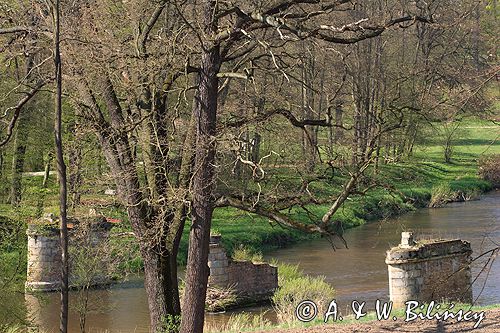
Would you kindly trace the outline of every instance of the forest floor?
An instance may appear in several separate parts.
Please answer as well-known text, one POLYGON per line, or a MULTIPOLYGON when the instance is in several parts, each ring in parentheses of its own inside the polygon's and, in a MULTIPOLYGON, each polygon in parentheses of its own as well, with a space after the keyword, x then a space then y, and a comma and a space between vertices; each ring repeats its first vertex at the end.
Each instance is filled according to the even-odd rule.
POLYGON ((423 333, 466 332, 497 333, 500 332, 500 308, 486 310, 484 319, 477 328, 474 328, 475 321, 464 321, 458 322, 455 320, 444 321, 430 320, 417 320, 410 322, 406 322, 403 320, 392 321, 390 320, 362 322, 351 322, 347 324, 327 324, 314 326, 305 328, 277 329, 262 331, 268 333, 336 333, 340 332, 344 333, 379 332, 391 332, 410 333, 419 332, 423 333))

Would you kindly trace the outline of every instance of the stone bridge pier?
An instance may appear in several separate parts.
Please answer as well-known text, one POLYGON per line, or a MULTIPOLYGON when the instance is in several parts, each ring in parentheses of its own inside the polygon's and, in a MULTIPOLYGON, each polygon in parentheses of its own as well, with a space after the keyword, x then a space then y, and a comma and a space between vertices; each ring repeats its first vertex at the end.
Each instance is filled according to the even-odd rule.
MULTIPOLYGON (((60 239, 60 231, 58 227, 51 218, 49 222, 53 224, 44 223, 34 224, 29 224, 26 233, 28 237, 27 276, 25 287, 27 291, 56 291, 60 289, 61 258, 60 239)), ((80 221, 73 219, 68 224, 70 244, 77 247, 79 245, 74 243, 75 239, 74 233, 78 230, 78 226, 81 222, 90 223, 91 227, 91 243, 86 246, 97 246, 103 240, 109 238, 109 231, 112 227, 112 224, 107 222, 105 218, 101 217, 96 217, 85 220, 80 218, 80 221)), ((70 285, 72 279, 70 263, 70 285)))
POLYGON ((411 232, 403 232, 401 244, 389 250, 386 257, 386 264, 388 265, 389 279, 390 299, 395 307, 403 307, 406 301, 411 300, 427 303, 431 301, 455 301, 467 303, 472 303, 471 271, 470 267, 472 250, 469 242, 457 239, 451 240, 428 240, 416 242, 411 232))
POLYGON ((30 224, 27 229, 28 243, 28 253, 27 280, 25 286, 27 290, 36 291, 54 291, 59 289, 60 285, 61 257, 61 253, 59 235, 59 229, 55 227, 44 227, 43 231, 35 225, 30 224))
POLYGON ((237 296, 243 299, 255 301, 256 302, 269 299, 278 287, 278 268, 267 263, 254 263, 250 261, 235 261, 228 257, 225 250, 222 245, 220 236, 211 236, 210 250, 209 254, 208 265, 210 268, 210 273, 208 285, 225 288, 230 287, 236 292, 237 296))

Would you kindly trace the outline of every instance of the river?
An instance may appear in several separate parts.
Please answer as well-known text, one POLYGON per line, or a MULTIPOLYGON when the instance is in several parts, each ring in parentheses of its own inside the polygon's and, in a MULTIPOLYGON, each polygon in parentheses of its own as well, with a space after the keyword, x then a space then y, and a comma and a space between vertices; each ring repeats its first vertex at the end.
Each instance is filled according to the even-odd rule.
MULTIPOLYGON (((341 308, 345 311, 352 300, 373 302, 377 299, 388 300, 388 278, 387 267, 384 261, 386 250, 399 243, 401 231, 413 231, 420 237, 458 238, 470 241, 473 249, 473 258, 500 244, 500 190, 483 196, 481 200, 461 203, 453 203, 438 209, 421 209, 398 217, 372 223, 347 231, 344 235, 350 249, 341 248, 334 251, 327 240, 314 240, 269 253, 264 258, 268 260, 273 258, 283 262, 298 264, 305 273, 312 275, 322 275, 336 288, 336 299, 341 308)), ((148 316, 146 296, 140 279, 115 286, 108 290, 92 290, 91 295, 91 303, 97 310, 90 313, 88 319, 88 332, 148 332, 148 316)), ((483 305, 500 303, 500 261, 496 260, 490 268, 488 278, 482 273, 473 285, 473 293, 477 303, 483 305)), ((35 317, 47 332, 57 332, 59 307, 57 294, 49 294, 42 306, 31 306, 40 310, 35 317)), ((207 321, 213 325, 226 320, 231 313, 207 315, 207 321)), ((70 317, 70 333, 79 332, 76 314, 71 310, 70 317)), ((477 277, 488 256, 473 263, 473 278, 477 277)), ((246 311, 259 312, 270 309, 263 308, 246 309, 246 311)))

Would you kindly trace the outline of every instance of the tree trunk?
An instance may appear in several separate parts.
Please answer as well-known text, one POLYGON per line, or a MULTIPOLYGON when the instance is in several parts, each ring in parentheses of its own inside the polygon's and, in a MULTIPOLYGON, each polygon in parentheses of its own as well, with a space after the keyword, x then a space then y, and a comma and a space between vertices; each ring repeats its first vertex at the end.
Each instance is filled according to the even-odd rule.
MULTIPOLYGON (((96 134, 104 156, 112 174, 120 200, 126 208, 128 217, 135 235, 140 245, 141 253, 144 263, 145 287, 148 298, 148 306, 150 310, 150 328, 152 332, 164 331, 165 325, 170 320, 177 320, 180 313, 180 305, 177 280, 177 253, 183 224, 172 224, 172 214, 167 214, 165 220, 158 220, 157 211, 151 204, 150 196, 142 191, 136 166, 136 158, 127 132, 116 130, 121 124, 119 105, 117 100, 114 96, 112 85, 108 84, 107 100, 108 108, 114 110, 114 116, 108 124, 104 118, 100 118, 92 125, 97 129, 96 134), (166 238, 173 234, 176 236, 173 242, 166 242, 166 238)), ((103 116, 94 95, 88 84, 84 83, 78 87, 83 100, 91 106, 94 114, 98 117, 103 116)))
MULTIPOLYGON (((302 61, 301 81, 302 79, 301 100, 303 119, 315 119, 312 109, 314 106, 314 92, 309 87, 313 86, 312 76, 313 76, 314 67, 313 60, 307 58, 302 61)), ((305 170, 309 172, 313 171, 316 165, 317 157, 317 133, 313 126, 306 125, 303 130, 302 147, 305 163, 305 170)))
MULTIPOLYGON (((167 319, 177 320, 180 313, 180 304, 178 292, 177 271, 177 260, 178 239, 172 246, 173 250, 166 250, 164 237, 157 239, 157 235, 149 235, 148 231, 154 218, 151 214, 150 208, 144 201, 140 188, 139 181, 126 136, 122 136, 120 144, 115 138, 105 138, 100 136, 103 152, 109 164, 116 183, 121 200, 126 205, 128 216, 135 234, 140 241, 141 253, 144 263, 145 285, 150 313, 150 325, 152 333, 164 330, 167 319), (116 147, 113 143, 117 143, 116 147)), ((171 226, 170 220, 161 221, 163 228, 171 226)))
POLYGON ((66 167, 63 154, 62 131, 62 67, 60 55, 60 44, 59 40, 60 32, 60 0, 56 0, 54 4, 54 54, 55 76, 56 87, 55 104, 55 112, 54 135, 56 150, 56 155, 59 183, 60 224, 61 268, 61 289, 60 294, 61 298, 60 319, 60 333, 66 333, 68 325, 68 309, 69 305, 68 292, 68 241, 67 218, 67 198, 66 167))
POLYGON ((79 139, 79 135, 76 135, 75 138, 76 142, 69 150, 69 189, 71 201, 71 210, 74 211, 76 207, 80 204, 80 199, 81 195, 80 190, 82 183, 81 168, 82 156, 81 145, 78 144, 79 139))
POLYGON ((25 157, 28 132, 26 126, 26 116, 22 114, 21 115, 18 121, 14 145, 14 153, 12 161, 12 177, 10 195, 10 199, 11 205, 16 207, 20 204, 22 195, 22 174, 24 171, 24 165, 25 157))
POLYGON ((49 178, 50 176, 50 167, 52 163, 53 155, 54 154, 50 153, 47 156, 47 161, 45 165, 44 172, 44 176, 42 184, 42 187, 45 188, 47 187, 49 178))
MULTIPOLYGON (((24 163, 29 131, 28 126, 29 115, 31 112, 31 107, 29 103, 26 108, 21 112, 17 122, 17 128, 15 136, 14 151, 12 167, 12 178, 10 196, 10 201, 13 206, 18 206, 22 198, 22 174, 24 171, 24 163)), ((34 54, 29 54, 26 58, 26 64, 24 70, 24 76, 28 77, 33 68, 34 54)))
POLYGON ((0 180, 3 175, 4 173, 4 153, 1 149, 0 152, 0 180))
POLYGON ((337 126, 334 133, 334 143, 337 144, 343 139, 344 135, 341 126, 343 126, 343 111, 342 104, 339 103, 336 107, 335 110, 335 125, 337 126))
MULTIPOLYGON (((213 210, 213 203, 216 123, 218 84, 217 74, 220 66, 219 46, 208 46, 202 55, 199 78, 200 82, 195 98, 194 108, 197 132, 195 155, 192 201, 192 222, 189 239, 189 250, 186 277, 186 286, 182 311, 181 333, 198 333, 203 331, 205 301, 209 271, 208 260, 210 229, 213 210)), ((213 33, 217 30, 216 23, 211 19, 217 2, 208 0, 204 3, 204 21, 207 33, 213 33)))
POLYGON ((251 158, 252 162, 257 163, 259 162, 260 152, 261 136, 259 133, 255 132, 251 141, 251 158))
POLYGON ((176 256, 158 248, 142 247, 141 253, 144 263, 144 284, 148 299, 148 303, 150 318, 151 332, 160 332, 173 327, 167 327, 167 323, 178 323, 181 309, 178 290, 177 269, 177 263, 176 256))

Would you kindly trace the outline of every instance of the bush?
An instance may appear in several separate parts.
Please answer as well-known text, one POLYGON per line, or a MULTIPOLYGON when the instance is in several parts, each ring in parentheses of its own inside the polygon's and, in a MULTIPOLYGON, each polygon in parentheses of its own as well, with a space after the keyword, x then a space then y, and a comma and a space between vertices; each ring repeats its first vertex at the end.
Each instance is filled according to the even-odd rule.
POLYGON ((303 270, 302 272, 297 265, 280 263, 279 265, 275 260, 271 264, 278 267, 278 284, 279 286, 283 286, 285 284, 289 281, 303 277, 304 275, 303 270))
POLYGON ((450 202, 468 201, 477 199, 483 191, 485 192, 491 189, 490 183, 486 181, 471 177, 464 177, 445 183, 440 184, 432 188, 432 195, 429 207, 440 207, 450 202))
POLYGON ((247 247, 241 245, 236 249, 235 249, 233 254, 232 256, 233 260, 238 261, 250 261, 254 263, 262 263, 263 261, 263 257, 261 253, 256 253, 247 247))
POLYGON ((326 282, 324 277, 311 277, 303 274, 296 266, 284 265, 280 265, 278 273, 280 285, 278 289, 275 293, 272 299, 279 323, 289 324, 298 320, 295 316, 295 311, 298 304, 304 300, 309 300, 314 302, 318 307, 318 313, 324 313, 334 296, 334 290, 332 286, 326 282))
POLYGON ((453 191, 448 183, 444 184, 441 184, 437 186, 433 187, 431 200, 429 204, 429 207, 441 207, 447 203, 450 202, 457 200, 457 196, 456 198, 457 193, 453 191))
POLYGON ((496 188, 500 188, 500 154, 493 155, 487 155, 482 157, 479 161, 479 175, 485 180, 489 182, 496 188))

